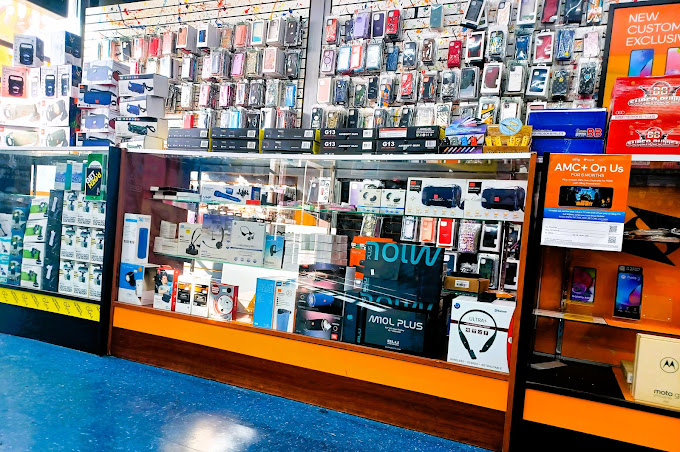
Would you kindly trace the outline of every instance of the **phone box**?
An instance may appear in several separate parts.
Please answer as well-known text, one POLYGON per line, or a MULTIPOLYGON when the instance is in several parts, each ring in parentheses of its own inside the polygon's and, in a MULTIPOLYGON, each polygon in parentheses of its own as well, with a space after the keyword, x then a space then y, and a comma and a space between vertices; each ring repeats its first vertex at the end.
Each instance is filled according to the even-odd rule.
POLYGON ((42 276, 43 270, 42 266, 35 265, 31 265, 23 262, 21 267, 20 286, 23 287, 38 289, 42 289, 42 276))
POLYGON ((238 286, 221 283, 215 281, 211 281, 208 305, 208 318, 221 321, 233 321, 236 315, 238 304, 238 286))
POLYGON ((177 294, 175 307, 174 311, 179 313, 190 314, 191 312, 191 302, 192 286, 191 282, 185 281, 179 281, 177 288, 177 294))
POLYGON ((89 296, 89 262, 82 262, 74 261, 73 264, 73 275, 74 279, 73 286, 73 294, 77 296, 88 298, 89 296))
POLYGON ((103 265, 96 263, 90 263, 89 267, 89 271, 88 278, 89 282, 88 297, 97 300, 101 299, 102 291, 102 285, 103 265))
POLYGON ((40 67, 43 65, 45 57, 44 52, 44 44, 42 40, 35 36, 20 34, 15 34, 13 46, 14 51, 13 58, 13 63, 15 66, 32 67, 40 67))
POLYGON ((203 150, 207 151, 210 147, 210 138, 201 139, 193 138, 187 138, 171 137, 167 139, 167 149, 188 149, 203 150))
POLYGON ((636 347, 632 394, 636 401, 677 409, 680 408, 680 379, 678 374, 680 359, 680 340, 676 338, 664 337, 638 333, 636 340, 636 347))
POLYGON ((82 58, 82 39, 79 35, 66 31, 59 31, 55 32, 52 32, 50 42, 51 46, 50 59, 52 65, 63 65, 68 64, 77 66, 81 66, 82 58))
POLYGON ((381 202, 382 198, 382 189, 378 188, 373 188, 363 187, 360 193, 359 199, 359 203, 357 206, 357 210, 361 212, 372 213, 380 213, 381 202))
POLYGON ((471 219, 500 220, 516 222, 523 222, 526 197, 527 182, 518 180, 466 180, 467 186, 464 209, 465 218, 471 219))
POLYGON ((383 139, 407 139, 405 138, 414 139, 442 139, 444 136, 444 129, 438 126, 422 126, 418 127, 388 128, 379 129, 378 138, 383 139))
POLYGON ((75 259, 76 231, 76 227, 69 225, 63 225, 61 229, 61 238, 60 255, 61 259, 70 260, 75 259))
POLYGON ((282 128, 268 128, 264 130, 264 139, 281 140, 306 140, 319 141, 319 131, 315 129, 282 128))
POLYGON ((195 282, 193 286, 191 304, 191 315, 207 318, 208 316, 208 301, 210 294, 210 284, 199 282, 195 282))
POLYGON ((44 262, 45 258, 45 242, 24 242, 22 253, 22 265, 42 266, 44 262))
POLYGON ((169 91, 169 78, 156 74, 136 74, 132 75, 120 75, 118 87, 120 97, 129 97, 152 96, 167 98, 169 91))
POLYGON ((57 66, 57 80, 59 81, 58 96, 78 98, 79 88, 82 81, 82 69, 78 66, 70 64, 66 64, 57 66))
POLYGON ((165 99, 161 97, 146 95, 141 95, 141 96, 129 98, 125 98, 120 101, 119 108, 122 114, 130 116, 144 117, 161 118, 165 118, 165 99))
POLYGON ((75 278, 75 262, 71 260, 61 259, 60 262, 59 271, 58 292, 66 294, 73 294, 75 278))
POLYGON ((605 147, 605 143, 604 139, 584 139, 533 137, 531 143, 531 151, 536 152, 538 156, 543 156, 546 152, 555 153, 593 154, 600 154, 604 153, 605 147))
POLYGON ((110 59, 100 60, 83 63, 83 75, 82 82, 86 85, 111 85, 118 86, 118 81, 120 76, 129 74, 130 70, 129 66, 120 62, 110 59))
POLYGON ((148 118, 126 117, 120 117, 116 119, 115 130, 117 137, 128 138, 139 136, 150 136, 158 138, 167 139, 168 129, 168 122, 164 119, 148 118))
POLYGON ((85 262, 89 262, 91 258, 91 234, 92 230, 88 227, 75 227, 75 260, 85 262))
POLYGON ((604 108, 596 108, 592 109, 572 109, 562 110, 550 109, 533 111, 528 120, 528 125, 533 126, 532 137, 582 139, 603 139, 607 120, 607 110, 604 108))
POLYGON ((29 96, 28 69, 23 67, 2 66, 2 89, 1 91, 2 97, 17 98, 25 98, 29 96))
POLYGON ((178 225, 178 254, 181 254, 189 256, 198 256, 202 240, 201 236, 202 230, 202 225, 199 223, 191 223, 183 222, 178 225))
POLYGON ((458 179, 436 178, 408 178, 405 212, 405 215, 442 217, 453 218, 462 218, 465 195, 466 181, 458 179))
POLYGON ((376 147, 376 154, 403 153, 436 153, 439 145, 439 139, 433 139, 425 140, 419 139, 378 139, 376 147))
POLYGON ((199 257, 204 258, 223 260, 227 259, 227 251, 230 246, 234 217, 230 215, 204 214, 201 232, 201 245, 199 249, 199 257))
POLYGON ((246 185, 228 184, 221 182, 202 182, 200 192, 202 202, 216 202, 246 204, 260 204, 261 188, 256 186, 246 185))
POLYGON ((402 189, 382 189, 381 194, 380 213, 389 214, 403 214, 405 209, 406 195, 406 190, 402 189))
POLYGON ((259 152, 259 140, 228 139, 214 139, 214 137, 211 141, 211 147, 213 151, 242 151, 259 152))
POLYGON ((180 273, 180 269, 175 269, 170 266, 163 265, 157 268, 155 279, 155 287, 153 301, 153 307, 156 309, 174 311, 176 303, 178 281, 180 273))
POLYGON ((267 234, 266 239, 264 253, 264 259, 263 263, 265 268, 271 268, 280 269, 282 266, 284 251, 284 237, 279 235, 271 235, 267 234))
POLYGON ((497 300, 491 303, 477 301, 476 296, 457 296, 452 300, 451 319, 447 361, 458 364, 507 373, 512 343, 512 328, 515 303, 497 300))
POLYGON ((125 213, 124 217, 123 236, 123 240, 121 252, 121 261, 127 263, 142 265, 148 263, 149 246, 150 236, 151 216, 131 213, 125 213))

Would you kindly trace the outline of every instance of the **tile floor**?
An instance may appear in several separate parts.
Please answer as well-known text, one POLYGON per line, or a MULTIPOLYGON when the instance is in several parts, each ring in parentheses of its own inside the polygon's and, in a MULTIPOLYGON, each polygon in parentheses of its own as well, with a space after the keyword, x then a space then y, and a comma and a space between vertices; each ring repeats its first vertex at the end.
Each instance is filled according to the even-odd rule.
POLYGON ((116 450, 133 451, 154 450, 175 452, 193 451, 429 451, 482 452, 478 448, 285 399, 111 357, 100 357, 27 339, 0 334, 0 451, 103 451, 116 450))

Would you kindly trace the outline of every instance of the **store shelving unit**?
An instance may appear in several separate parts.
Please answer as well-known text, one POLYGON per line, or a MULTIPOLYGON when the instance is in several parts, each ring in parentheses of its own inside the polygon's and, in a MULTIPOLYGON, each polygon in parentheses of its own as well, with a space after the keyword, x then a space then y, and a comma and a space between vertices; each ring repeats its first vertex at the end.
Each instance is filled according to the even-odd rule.
MULTIPOLYGON (((512 401, 516 350, 514 344, 509 374, 455 364, 446 361, 354 344, 253 327, 250 314, 242 312, 230 323, 118 302, 115 287, 113 294, 110 351, 112 355, 167 368, 362 416, 501 451, 512 401), (324 383, 310 385, 310 381, 324 383)), ((523 225, 529 225, 535 154, 496 154, 469 156, 417 155, 354 156, 210 153, 186 151, 135 150, 123 153, 120 187, 119 221, 126 212, 152 214, 151 237, 157 235, 160 219, 176 222, 187 221, 188 215, 198 219, 204 209, 225 209, 256 217, 258 212, 281 214, 287 223, 275 222, 275 226, 290 224, 322 225, 339 234, 348 223, 362 217, 362 212, 292 206, 237 206, 221 203, 212 205, 193 201, 152 199, 149 186, 188 186, 206 175, 219 172, 219 180, 235 180, 239 175, 251 182, 297 184, 299 193, 304 193, 305 166, 311 165, 338 181, 369 179, 403 181, 412 176, 520 179, 529 182, 523 225)), ((257 274, 261 272, 290 273, 261 267, 225 263, 219 260, 168 253, 150 253, 150 262, 196 268, 221 274, 257 274)), ((514 332, 518 329, 521 300, 518 296, 514 332)), ((527 226, 522 232, 522 254, 528 230, 527 226)), ((121 236, 116 241, 116 255, 120 256, 121 236)))

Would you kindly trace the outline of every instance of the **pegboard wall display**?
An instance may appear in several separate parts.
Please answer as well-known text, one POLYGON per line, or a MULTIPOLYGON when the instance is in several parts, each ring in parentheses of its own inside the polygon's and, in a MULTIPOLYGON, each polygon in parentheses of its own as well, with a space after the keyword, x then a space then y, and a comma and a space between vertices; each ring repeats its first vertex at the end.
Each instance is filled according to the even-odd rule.
POLYGON ((478 117, 491 125, 511 116, 526 120, 528 110, 550 108, 595 107, 609 7, 607 0, 474 0, 454 3, 419 0, 359 2, 352 0, 333 0, 329 15, 323 20, 322 51, 316 101, 311 113, 312 127, 369 127, 447 125, 458 117, 478 117))
POLYGON ((130 74, 155 73, 166 76, 171 80, 166 103, 166 118, 179 120, 170 123, 170 127, 182 127, 180 120, 192 113, 196 121, 193 125, 199 127, 263 128, 301 126, 309 16, 311 0, 278 1, 262 0, 243 1, 239 0, 197 1, 174 0, 154 0, 125 4, 87 8, 85 23, 84 62, 113 59, 130 66, 130 74))

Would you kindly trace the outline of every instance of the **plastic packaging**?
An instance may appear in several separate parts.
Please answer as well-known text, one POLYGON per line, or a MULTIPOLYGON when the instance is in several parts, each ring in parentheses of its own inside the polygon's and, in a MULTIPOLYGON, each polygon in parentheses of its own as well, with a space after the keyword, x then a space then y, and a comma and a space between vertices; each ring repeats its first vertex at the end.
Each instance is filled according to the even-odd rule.
POLYGON ((318 79, 317 88, 317 102, 323 104, 330 104, 333 98, 332 93, 335 85, 333 77, 322 77, 318 79))
POLYGON ((452 105, 449 103, 439 103, 435 105, 435 121, 434 125, 442 127, 446 127, 450 124, 451 120, 451 113, 452 105))
POLYGON ((387 107, 394 101, 395 95, 395 91, 394 87, 395 83, 394 76, 387 74, 380 76, 380 79, 378 105, 383 107, 387 107))
POLYGON ((349 104, 349 97, 351 81, 350 77, 340 77, 335 79, 334 91, 333 98, 333 103, 336 105, 341 105, 345 106, 349 104))
POLYGON ((421 74, 420 89, 419 101, 424 102, 436 102, 437 87, 437 83, 438 75, 437 71, 432 71, 421 74))
POLYGON ((265 97, 264 101, 265 107, 276 107, 281 105, 281 99, 284 91, 283 84, 282 80, 267 80, 266 84, 265 97))
POLYGON ((466 67, 461 69, 461 77, 459 94, 459 98, 463 100, 474 99, 478 98, 479 72, 479 68, 475 67, 466 67))
POLYGON ((333 16, 329 16, 325 18, 324 33, 324 43, 329 44, 336 45, 339 41, 340 37, 340 33, 339 22, 338 18, 333 16))
POLYGON ((559 67, 554 70, 551 80, 551 94, 553 99, 565 99, 568 94, 570 82, 571 74, 569 69, 565 67, 559 67))
POLYGON ((415 71, 405 71, 400 76, 400 83, 399 90, 398 101, 404 103, 412 103, 417 100, 418 86, 418 73, 415 71))
POLYGON ((460 69, 452 69, 450 70, 445 70, 441 72, 441 76, 440 99, 443 101, 453 101, 458 100, 459 96, 460 80, 460 69))
POLYGON ((235 84, 230 82, 225 82, 220 85, 219 100, 218 104, 220 108, 224 108, 229 107, 234 105, 235 99, 235 84))
POLYGON ((502 76, 504 67, 503 63, 496 62, 485 63, 481 83, 480 94, 493 94, 497 95, 500 94, 502 76))
POLYGON ((517 34, 515 38, 515 52, 514 56, 515 60, 520 61, 527 61, 531 58, 532 42, 532 34, 517 34))
POLYGON ((438 56, 437 41, 434 36, 428 36, 423 38, 420 44, 420 59, 423 64, 428 65, 433 65, 437 60, 438 56))
POLYGON ((334 75, 336 68, 336 62, 337 48, 333 47, 329 47, 323 49, 321 57, 320 69, 320 73, 326 75, 334 75))
POLYGON ((505 94, 520 94, 524 92, 524 85, 526 77, 526 67, 523 63, 515 62, 509 62, 506 74, 505 94))
POLYGON ((300 65, 301 58, 299 50, 289 50, 285 52, 285 76, 291 79, 295 79, 299 77, 300 65))
POLYGON ((246 56, 245 73, 247 77, 262 77, 262 50, 250 49, 246 51, 246 56))
POLYGON ((482 123, 493 124, 497 122, 498 106, 499 108, 500 100, 498 97, 481 97, 479 100, 477 115, 477 117, 481 119, 482 123))
POLYGON ((257 80, 252 80, 250 83, 248 98, 249 100, 249 105, 252 107, 264 107, 265 87, 264 80, 259 79, 257 80))
POLYGON ((418 43, 415 41, 405 41, 403 44, 402 61, 402 65, 405 70, 411 70, 417 68, 418 64, 418 43))
POLYGON ((484 57, 484 48, 485 34, 484 30, 479 32, 473 32, 469 34, 467 38, 466 49, 466 62, 472 62, 483 61, 484 57))
POLYGON ((521 114, 522 106, 523 102, 521 98, 517 97, 513 97, 509 98, 502 98, 500 103, 499 108, 498 122, 501 123, 504 119, 514 118, 521 119, 521 114))
POLYGON ((580 59, 578 67, 578 94, 582 96, 590 96, 594 94, 596 80, 598 72, 598 63, 596 60, 580 59))
POLYGON ((382 42, 373 42, 368 45, 366 51, 366 63, 365 65, 366 71, 377 72, 381 70, 383 62, 383 46, 382 42))
POLYGON ((533 66, 529 72, 529 80, 527 84, 526 95, 527 97, 542 98, 547 98, 548 84, 550 69, 546 66, 533 66))
POLYGON ((575 29, 571 28, 562 28, 557 31, 557 45, 555 53, 555 59, 559 61, 568 61, 572 59, 573 53, 575 29))
POLYGON ((461 253, 471 253, 473 254, 478 252, 480 234, 482 225, 480 223, 473 220, 461 220, 458 233, 458 243, 457 250, 461 253))
POLYGON ((398 67, 399 51, 399 47, 394 44, 390 44, 387 50, 387 54, 385 62, 385 71, 396 71, 398 67))
POLYGON ((349 66, 350 72, 356 73, 360 73, 365 70, 366 58, 366 44, 363 42, 351 44, 350 68, 349 66))
POLYGON ((487 55, 490 60, 504 61, 506 56, 507 39, 508 33, 507 27, 497 25, 489 27, 488 32, 487 55))
POLYGON ((336 59, 337 61, 337 66, 336 68, 338 73, 350 73, 350 65, 352 50, 352 46, 348 45, 343 45, 339 47, 336 59))
POLYGON ((539 63, 548 64, 552 63, 554 44, 554 32, 550 31, 538 32, 534 44, 534 54, 533 63, 535 64, 539 63))
POLYGON ((434 125, 435 119, 435 108, 434 104, 422 104, 417 106, 416 110, 415 125, 417 127, 431 126, 434 125))
POLYGON ((241 80, 236 83, 235 98, 235 106, 248 106, 249 82, 246 80, 241 80))

